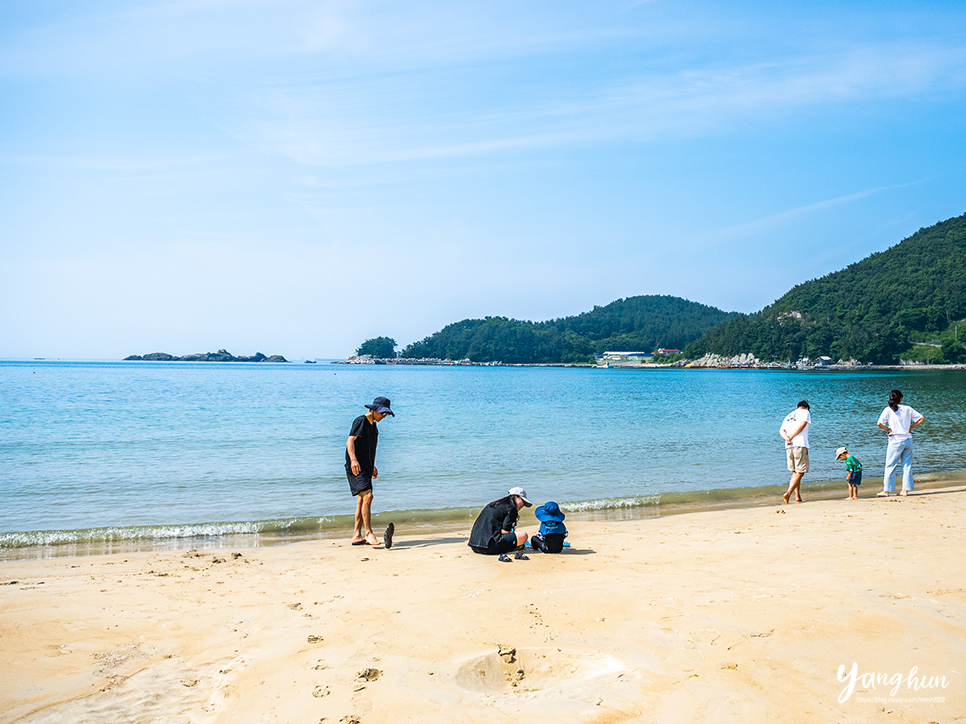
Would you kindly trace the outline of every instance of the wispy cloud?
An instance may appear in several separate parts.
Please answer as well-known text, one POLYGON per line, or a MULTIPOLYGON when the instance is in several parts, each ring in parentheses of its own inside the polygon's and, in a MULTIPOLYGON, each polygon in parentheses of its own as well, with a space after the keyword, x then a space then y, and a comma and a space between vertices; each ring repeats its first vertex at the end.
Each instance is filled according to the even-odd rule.
POLYGON ((773 232, 802 217, 868 198, 881 192, 911 187, 927 182, 932 179, 920 179, 907 183, 874 187, 833 198, 823 200, 784 211, 741 224, 714 230, 685 239, 682 243, 697 244, 704 247, 738 240, 773 232))
POLYGON ((631 139, 649 141, 726 133, 751 123, 762 124, 801 114, 961 89, 966 83, 966 45, 943 48, 913 44, 880 44, 764 63, 697 67, 632 76, 599 78, 593 83, 576 83, 557 89, 542 87, 543 77, 521 73, 511 91, 499 90, 501 68, 488 75, 485 69, 463 78, 458 71, 394 72, 388 70, 350 78, 269 86, 246 91, 222 121, 224 128, 243 141, 312 166, 339 166, 461 157, 513 150, 631 139), (480 101, 458 90, 461 83, 481 86, 480 101))
POLYGON ((132 0, 126 3, 92 2, 81 9, 59 14, 42 10, 20 14, 0 12, 0 23, 7 20, 0 45, 0 77, 79 76, 96 73, 115 78, 152 71, 165 74, 228 72, 239 63, 315 59, 326 65, 356 69, 383 64, 399 69, 526 56, 608 42, 613 39, 653 34, 607 22, 611 14, 592 6, 567 8, 552 2, 522 4, 513 0, 497 0, 477 6, 429 0, 394 3, 340 0, 132 0))

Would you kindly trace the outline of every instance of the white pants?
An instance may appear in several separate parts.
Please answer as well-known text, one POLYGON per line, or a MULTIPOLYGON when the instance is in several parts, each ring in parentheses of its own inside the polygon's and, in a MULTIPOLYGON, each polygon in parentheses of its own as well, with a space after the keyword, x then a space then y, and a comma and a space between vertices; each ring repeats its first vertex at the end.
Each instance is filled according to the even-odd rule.
POLYGON ((887 448, 884 478, 884 491, 891 493, 895 492, 896 467, 901 463, 903 480, 901 488, 905 491, 914 491, 914 483, 912 470, 913 450, 913 442, 911 437, 903 440, 890 441, 887 448))

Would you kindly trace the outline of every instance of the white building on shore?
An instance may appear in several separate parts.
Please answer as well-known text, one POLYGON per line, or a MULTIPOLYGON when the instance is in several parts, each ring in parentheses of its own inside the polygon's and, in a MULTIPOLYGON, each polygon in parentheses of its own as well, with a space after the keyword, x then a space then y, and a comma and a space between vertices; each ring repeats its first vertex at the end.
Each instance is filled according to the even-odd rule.
POLYGON ((597 366, 631 366, 640 365, 650 361, 652 356, 650 352, 634 351, 606 351, 597 358, 597 366))

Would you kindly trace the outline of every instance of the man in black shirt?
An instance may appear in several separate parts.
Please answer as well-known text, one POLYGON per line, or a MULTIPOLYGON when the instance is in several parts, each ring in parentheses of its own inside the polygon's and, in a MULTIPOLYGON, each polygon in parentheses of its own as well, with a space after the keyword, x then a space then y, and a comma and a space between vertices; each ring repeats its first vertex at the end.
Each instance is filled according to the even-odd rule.
MULTIPOLYGON (((371 507, 373 496, 373 480, 378 477, 378 470, 375 464, 375 457, 378 440, 378 431, 377 424, 387 416, 395 416, 390 407, 390 400, 384 397, 376 397, 371 405, 365 405, 369 411, 353 421, 346 444, 345 469, 351 493, 357 498, 352 545, 369 545, 376 546, 380 544, 371 527, 371 507)), ((385 535, 386 548, 391 547, 392 527, 391 523, 385 535)))

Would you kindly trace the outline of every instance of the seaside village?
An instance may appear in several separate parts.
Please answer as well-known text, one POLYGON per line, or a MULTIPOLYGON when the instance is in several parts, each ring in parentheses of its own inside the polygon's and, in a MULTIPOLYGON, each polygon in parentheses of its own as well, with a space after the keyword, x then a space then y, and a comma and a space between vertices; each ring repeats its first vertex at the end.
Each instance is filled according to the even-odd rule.
MULTIPOLYGON (((821 356, 814 360, 804 357, 794 362, 765 362, 749 353, 729 357, 715 354, 708 354, 694 361, 681 360, 667 364, 658 364, 657 366, 696 368, 750 368, 773 369, 796 369, 850 367, 863 366, 855 360, 833 362, 830 356, 821 356)), ((655 354, 638 351, 606 351, 597 357, 596 366, 605 368, 618 367, 636 367, 655 366, 652 360, 655 354)), ((679 354, 681 350, 661 348, 656 354, 665 355, 679 354)))

